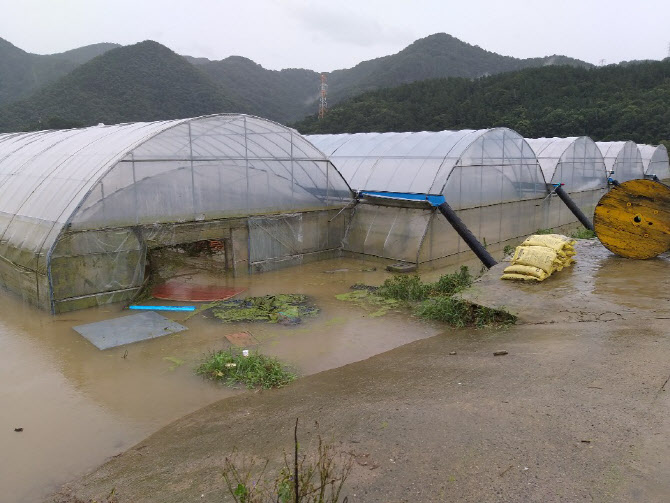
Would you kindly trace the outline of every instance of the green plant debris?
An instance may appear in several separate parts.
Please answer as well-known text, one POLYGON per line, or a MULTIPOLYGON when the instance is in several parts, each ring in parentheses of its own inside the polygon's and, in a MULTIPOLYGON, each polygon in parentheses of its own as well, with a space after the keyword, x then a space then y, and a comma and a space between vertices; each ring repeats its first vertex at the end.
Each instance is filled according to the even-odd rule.
POLYGON ((474 327, 501 326, 516 322, 516 317, 502 309, 498 310, 476 305, 465 301, 455 295, 472 285, 473 278, 466 266, 462 266, 457 272, 443 275, 434 283, 423 283, 419 276, 398 275, 388 279, 378 288, 357 284, 353 286, 353 291, 335 296, 339 300, 353 302, 359 305, 376 308, 369 316, 382 316, 392 309, 404 306, 412 308, 419 317, 444 322, 455 327, 476 326, 474 327))
POLYGON ((162 359, 165 360, 173 364, 174 365, 170 366, 169 370, 174 370, 184 364, 184 361, 178 358, 170 356, 166 357, 162 359))
POLYGON ((505 246, 503 249, 503 257, 505 257, 509 256, 513 254, 515 250, 515 247, 511 245, 505 245, 505 246))
POLYGON ((336 295, 337 300, 351 302, 368 310, 371 311, 370 316, 375 317, 379 317, 383 316, 392 310, 399 308, 401 304, 401 302, 395 299, 390 299, 379 296, 373 291, 366 289, 361 289, 350 292, 336 295))
POLYGON ((584 227, 580 227, 580 228, 576 230, 571 233, 571 237, 575 239, 593 239, 597 237, 595 232, 591 230, 584 227))
POLYGON ((201 313, 210 310, 214 317, 224 322, 260 322, 290 324, 299 324, 304 318, 316 316, 319 311, 318 307, 309 304, 306 296, 301 294, 280 294, 257 297, 248 297, 244 299, 236 299, 214 302, 204 306, 196 313, 201 313))
POLYGON ((539 235, 552 234, 554 233, 554 230, 551 228, 545 228, 543 229, 537 229, 535 233, 535 234, 539 235))
POLYGON ((249 388, 262 388, 266 389, 282 387, 296 379, 297 375, 277 359, 257 352, 250 352, 248 356, 243 356, 240 350, 227 349, 211 353, 196 369, 197 374, 209 379, 222 382, 231 387, 241 384, 249 388))

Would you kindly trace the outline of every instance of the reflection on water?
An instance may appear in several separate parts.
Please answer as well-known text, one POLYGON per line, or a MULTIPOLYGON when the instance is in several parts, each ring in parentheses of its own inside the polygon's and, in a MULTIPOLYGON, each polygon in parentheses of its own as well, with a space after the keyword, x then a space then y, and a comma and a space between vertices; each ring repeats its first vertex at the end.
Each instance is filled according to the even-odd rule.
POLYGON ((217 284, 249 288, 245 294, 306 293, 321 309, 319 316, 296 326, 260 324, 224 324, 198 316, 184 322, 182 313, 166 314, 189 327, 189 331, 101 352, 72 330, 73 326, 130 314, 117 305, 52 316, 24 304, 11 294, 0 292, 0 447, 0 484, 4 503, 37 501, 61 484, 133 445, 165 424, 207 404, 237 392, 203 380, 192 373, 198 359, 209 351, 226 347, 225 335, 247 329, 260 341, 262 351, 277 356, 295 365, 301 374, 309 374, 366 358, 414 340, 434 335, 440 328, 413 319, 405 314, 390 314, 382 318, 371 318, 365 310, 334 299, 335 294, 345 292, 354 283, 380 284, 388 275, 380 265, 351 259, 334 259, 249 277, 216 279, 217 284), (24 427, 24 432, 14 432, 15 427, 24 427))
POLYGON ((627 307, 656 310, 670 310, 670 258, 667 253, 658 257, 646 260, 634 260, 612 255, 598 262, 593 273, 592 293, 600 297, 627 307))

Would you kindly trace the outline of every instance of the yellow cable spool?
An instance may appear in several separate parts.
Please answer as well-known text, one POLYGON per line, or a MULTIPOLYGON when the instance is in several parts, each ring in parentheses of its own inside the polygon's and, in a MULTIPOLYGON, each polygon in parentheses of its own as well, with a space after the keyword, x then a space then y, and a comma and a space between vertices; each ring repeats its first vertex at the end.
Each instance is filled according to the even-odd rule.
POLYGON ((639 179, 624 182, 614 187, 601 198, 595 209, 593 224, 597 236, 603 245, 611 251, 623 257, 638 259, 648 259, 670 250, 670 187, 653 180, 639 179))

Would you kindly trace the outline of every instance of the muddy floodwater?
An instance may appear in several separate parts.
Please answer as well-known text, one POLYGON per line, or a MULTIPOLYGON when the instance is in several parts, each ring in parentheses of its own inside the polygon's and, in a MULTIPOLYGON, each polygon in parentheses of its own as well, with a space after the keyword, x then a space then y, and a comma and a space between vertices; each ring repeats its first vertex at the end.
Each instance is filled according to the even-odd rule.
POLYGON ((335 259, 253 276, 217 279, 219 285, 248 288, 240 297, 282 293, 305 293, 321 310, 318 316, 295 326, 257 323, 223 324, 217 320, 196 316, 186 321, 182 313, 165 313, 171 318, 187 326, 189 331, 103 351, 99 350, 73 330, 74 326, 133 314, 118 304, 55 316, 36 310, 11 294, 0 292, 0 345, 2 360, 0 367, 0 476, 1 500, 6 503, 39 501, 63 483, 86 472, 174 420, 201 407, 244 390, 233 390, 202 379, 194 374, 194 368, 207 352, 227 347, 226 334, 247 330, 260 342, 260 349, 294 365, 300 375, 311 374, 361 360, 407 343, 437 334, 441 328, 412 318, 406 312, 374 317, 364 308, 334 299, 336 294, 347 292, 353 283, 379 284, 389 275, 380 264, 350 259, 335 259))

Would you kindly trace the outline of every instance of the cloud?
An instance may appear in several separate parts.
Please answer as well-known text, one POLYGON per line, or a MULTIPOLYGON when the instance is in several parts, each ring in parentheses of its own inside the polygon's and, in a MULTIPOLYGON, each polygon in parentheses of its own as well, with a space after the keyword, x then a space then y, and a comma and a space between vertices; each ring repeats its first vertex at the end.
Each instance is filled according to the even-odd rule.
POLYGON ((414 39, 415 37, 411 30, 404 28, 384 25, 377 19, 358 10, 354 10, 340 3, 337 9, 323 5, 317 5, 298 0, 294 2, 285 2, 288 6, 287 13, 295 18, 304 30, 313 32, 316 36, 338 43, 363 47, 403 43, 414 39))

